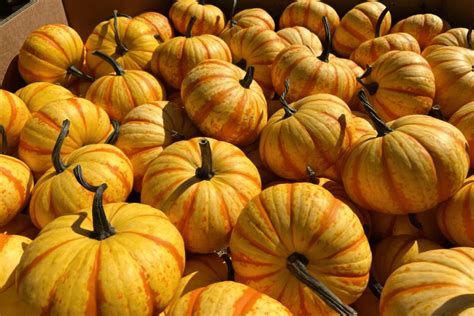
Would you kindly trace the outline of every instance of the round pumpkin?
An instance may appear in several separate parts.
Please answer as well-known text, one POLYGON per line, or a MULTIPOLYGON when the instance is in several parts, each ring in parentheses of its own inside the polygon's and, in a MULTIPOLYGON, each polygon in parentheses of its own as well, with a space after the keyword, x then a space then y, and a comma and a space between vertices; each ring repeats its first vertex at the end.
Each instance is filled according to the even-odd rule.
POLYGON ((208 253, 222 249, 228 245, 230 234, 240 212, 249 200, 261 191, 261 182, 257 169, 241 150, 231 144, 208 138, 203 139, 194 138, 189 140, 177 142, 167 147, 150 165, 145 173, 141 195, 141 202, 158 208, 166 213, 182 234, 187 250, 196 253, 208 253))
POLYGON ((172 26, 166 16, 157 12, 144 12, 139 15, 134 17, 133 19, 145 23, 150 28, 151 32, 154 36, 158 42, 164 42, 173 37, 174 37, 174 31, 172 26))
POLYGON ((474 168, 474 100, 462 106, 450 117, 449 122, 461 131, 468 141, 469 143, 470 152, 471 168, 474 168))
POLYGON ((257 68, 249 67, 246 73, 238 67, 228 62, 214 59, 210 59, 202 62, 190 71, 182 83, 181 96, 186 112, 190 118, 205 136, 211 137, 237 145, 250 144, 256 140, 267 122, 267 106, 264 94, 259 84, 252 79, 257 68))
POLYGON ((427 55, 434 50, 441 47, 446 46, 450 46, 461 47, 470 49, 474 49, 473 43, 474 41, 474 36, 471 29, 459 27, 457 28, 452 28, 445 32, 438 35, 432 39, 429 45, 423 51, 423 56, 427 55))
POLYGON ((26 123, 31 118, 31 114, 24 102, 17 96, 6 90, 0 89, 0 124, 3 128, 2 133, 5 133, 6 143, 2 143, 4 148, 2 149, 4 154, 9 153, 16 153, 19 142, 20 134, 26 123))
POLYGON ((322 52, 323 46, 320 40, 317 35, 308 30, 307 28, 299 26, 295 26, 291 27, 280 29, 277 33, 283 41, 286 46, 297 45, 304 45, 310 47, 313 51, 318 52, 322 52))
POLYGON ((209 34, 218 35, 224 28, 226 23, 224 14, 219 7, 210 4, 206 4, 206 0, 176 0, 171 7, 169 12, 169 16, 176 30, 182 34, 185 34, 187 26, 188 26, 191 19, 194 15, 196 18, 196 24, 194 30, 195 35, 209 34))
POLYGON ((8 222, 9 223, 0 227, 0 233, 5 233, 11 235, 17 235, 24 236, 28 238, 33 239, 38 235, 39 231, 36 226, 32 223, 31 219, 28 215, 19 213, 8 222))
POLYGON ((253 143, 242 147, 241 149, 257 168, 261 178, 262 186, 265 187, 271 183, 279 179, 279 177, 269 170, 263 163, 260 157, 259 148, 259 139, 253 143))
POLYGON ((18 97, 23 100, 23 101, 29 110, 32 113, 37 111, 45 105, 49 103, 57 100, 66 99, 74 97, 74 94, 69 90, 59 85, 46 82, 34 82, 22 88, 15 92, 18 97))

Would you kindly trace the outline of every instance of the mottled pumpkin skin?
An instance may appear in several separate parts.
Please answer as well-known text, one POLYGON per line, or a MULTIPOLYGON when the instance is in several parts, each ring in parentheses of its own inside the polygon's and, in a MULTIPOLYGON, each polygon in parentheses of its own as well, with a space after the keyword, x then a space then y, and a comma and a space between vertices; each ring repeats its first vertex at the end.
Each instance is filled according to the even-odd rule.
POLYGON ((29 200, 31 192, 33 188, 33 176, 28 166, 22 161, 16 158, 6 155, 0 155, 0 187, 2 188, 0 194, 0 226, 6 225, 25 207, 29 200))
POLYGON ((198 135, 198 130, 187 116, 185 111, 181 103, 168 101, 158 101, 139 106, 130 111, 125 117, 120 128, 120 134, 115 145, 123 151, 130 160, 133 166, 134 182, 134 188, 137 192, 141 191, 143 177, 149 165, 162 151, 167 146, 181 138, 188 139, 198 135), (176 132, 178 138, 173 137, 173 132, 176 132))
POLYGON ((248 89, 239 82, 245 77, 245 72, 238 67, 226 61, 212 59, 204 61, 189 72, 182 84, 181 97, 187 114, 204 135, 237 145, 250 144, 256 140, 267 122, 267 107, 265 97, 260 86, 256 81, 252 81, 248 89))
MULTIPOLYGON (((432 39, 429 45, 423 50, 422 55, 425 56, 432 52, 434 50, 441 47, 446 46, 450 46, 468 48, 470 49, 470 47, 467 36, 469 29, 460 27, 458 28, 454 28, 450 29, 445 32, 438 35, 432 39)), ((471 34, 470 43, 474 43, 474 34, 471 34)))
POLYGON ((208 138, 211 147, 213 167, 215 174, 210 180, 201 180, 195 176, 196 169, 201 166, 201 155, 198 142, 200 138, 194 138, 190 140, 177 142, 169 146, 151 163, 144 176, 141 197, 141 202, 158 208, 164 211, 179 230, 183 237, 188 251, 196 253, 208 253, 222 249, 228 245, 230 234, 236 222, 241 210, 249 200, 259 193, 261 189, 260 177, 256 168, 243 152, 231 144, 208 138))
POLYGON ((224 29, 226 21, 223 12, 216 6, 208 4, 201 5, 197 0, 178 0, 170 7, 169 16, 174 26, 179 33, 184 34, 191 18, 196 15, 196 22, 192 32, 196 35, 209 34, 217 35, 224 29))
POLYGON ((314 171, 318 175, 333 165, 345 151, 349 149, 351 139, 350 135, 355 131, 350 110, 346 103, 335 96, 327 94, 316 94, 304 98, 289 105, 298 111, 288 118, 284 118, 285 114, 284 109, 278 110, 270 119, 261 134, 259 147, 260 157, 265 166, 280 177, 292 180, 303 180, 307 178, 307 166, 311 167, 314 171))
POLYGON ((70 90, 69 90, 59 85, 47 82, 34 82, 22 88, 14 93, 23 101, 31 113, 35 112, 45 105, 51 102, 62 99, 67 99, 75 96, 70 90))
POLYGON ((406 264, 396 270, 388 279, 383 289, 379 309, 382 316, 417 315, 456 315, 468 316, 474 314, 474 308, 472 304, 472 294, 474 290, 474 283, 472 278, 474 262, 474 249, 466 247, 457 247, 459 248, 433 250, 422 253, 414 257, 406 264), (467 296, 464 301, 464 310, 460 308, 463 294, 467 296))
MULTIPOLYGON (((367 40, 375 38, 374 37, 377 20, 386 7, 385 5, 380 2, 364 2, 357 5, 344 15, 334 32, 333 47, 338 56, 348 58, 355 49, 362 43, 367 40)), ((391 17, 390 12, 388 12, 382 22, 380 29, 380 35, 384 35, 389 32, 391 25, 391 17)))
POLYGON ((474 168, 474 101, 466 104, 462 106, 450 117, 449 122, 461 131, 468 141, 470 150, 471 168, 474 168))
POLYGON ((307 28, 299 26, 295 26, 291 27, 280 29, 277 33, 284 42, 285 46, 298 45, 305 45, 311 47, 312 50, 319 53, 322 52, 323 48, 322 44, 317 35, 308 30, 307 28))
POLYGON ((15 153, 17 149, 21 132, 27 121, 31 118, 31 114, 24 102, 14 94, 6 90, 0 89, 0 124, 4 127, 7 139, 7 144, 6 153, 15 153))
POLYGON ((133 182, 133 174, 131 162, 119 148, 108 144, 92 144, 80 148, 71 153, 65 161, 67 168, 62 172, 58 174, 54 168, 50 168, 37 182, 33 191, 29 207, 29 213, 34 224, 41 229, 57 217, 78 212, 92 204, 94 194, 82 187, 75 178, 73 170, 77 165, 81 165, 85 179, 89 183, 97 186, 105 182, 108 186, 104 194, 104 203, 124 202, 132 190, 133 182))
POLYGON ((17 235, 24 236, 28 238, 33 239, 38 235, 39 231, 36 227, 32 222, 30 216, 20 213, 14 217, 5 225, 0 227, 0 233, 6 233, 10 235, 17 235))
POLYGON ((88 237, 92 227, 92 216, 88 207, 79 214, 66 215, 58 218, 46 226, 26 250, 19 264, 17 276, 18 292, 21 298, 33 306, 40 309, 43 314, 60 315, 154 315, 162 311, 172 298, 184 269, 184 243, 178 231, 161 211, 142 204, 113 203, 104 205, 106 216, 117 233, 101 242, 88 237))
POLYGON ((343 184, 350 198, 356 203, 364 208, 390 214, 402 214, 422 212, 431 208, 452 196, 462 185, 467 175, 470 162, 467 142, 462 133, 449 123, 424 115, 407 115, 387 124, 393 131, 381 137, 370 138, 358 143, 347 155, 345 159, 342 175, 343 184))
POLYGON ((67 136, 62 147, 61 152, 64 158, 78 148, 86 144, 103 143, 112 131, 112 127, 108 116, 106 112, 89 101, 81 98, 70 98, 63 100, 58 100, 48 104, 36 112, 32 114, 32 118, 25 125, 20 135, 19 150, 19 156, 31 169, 37 178, 47 170, 52 167, 51 155, 63 122, 67 118, 70 122, 69 136, 67 136))
POLYGON ((158 36, 157 41, 162 42, 166 41, 174 36, 174 31, 172 26, 166 16, 157 12, 145 12, 138 15, 133 18, 134 19, 144 23, 149 27, 151 32, 154 36, 158 36))
POLYGON ((42 26, 35 30, 27 37, 20 50, 18 60, 18 69, 23 79, 28 83, 43 81, 59 84, 66 87, 73 83, 77 78, 67 72, 69 66, 74 66, 79 69, 82 67, 84 55, 84 45, 78 33, 69 26, 61 24, 48 24, 42 26))
POLYGON ((345 303, 349 304, 355 301, 362 293, 367 285, 371 260, 370 247, 359 219, 346 204, 337 199, 328 191, 320 186, 308 183, 278 184, 266 189, 248 203, 242 212, 232 233, 230 245, 236 281, 246 284, 278 300, 288 307, 294 315, 333 315, 337 314, 307 287, 295 278, 286 267, 287 257, 296 252, 305 256, 309 262, 307 266, 309 273, 321 281, 337 296, 345 303))
POLYGON ((212 284, 206 287, 200 288, 188 293, 175 302, 170 308, 168 316, 182 316, 186 315, 191 316, 218 315, 226 316, 239 315, 255 316, 264 315, 273 315, 277 316, 292 315, 290 311, 283 305, 276 300, 245 285, 235 282, 227 281, 212 284))

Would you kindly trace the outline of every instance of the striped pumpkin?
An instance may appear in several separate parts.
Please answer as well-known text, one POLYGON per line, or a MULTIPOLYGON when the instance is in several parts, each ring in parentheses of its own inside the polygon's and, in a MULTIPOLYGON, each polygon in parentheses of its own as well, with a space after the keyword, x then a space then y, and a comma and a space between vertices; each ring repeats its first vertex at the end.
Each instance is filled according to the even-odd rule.
POLYGON ((31 114, 24 102, 14 94, 6 90, 0 89, 0 125, 3 126, 3 133, 5 133, 6 139, 6 144, 2 142, 2 146, 6 147, 3 153, 8 153, 12 154, 16 152, 19 142, 20 134, 26 123, 31 118, 31 114))
POLYGON ((196 253, 208 253, 222 249, 228 245, 230 234, 241 210, 251 198, 259 193, 261 189, 261 182, 257 169, 241 150, 230 144, 209 138, 205 139, 194 138, 190 140, 177 142, 167 147, 150 165, 145 173, 141 195, 141 201, 164 211, 179 230, 183 237, 187 250, 196 253))
MULTIPOLYGON (((264 94, 258 83, 253 80, 253 67, 249 67, 246 73, 238 67, 226 61, 213 59, 203 61, 189 72, 182 84, 181 97, 187 114, 204 135, 236 145, 250 144, 256 140, 267 122, 267 107, 264 94)), ((256 66, 255 71, 259 71, 256 66)))
POLYGON ((168 101, 158 101, 139 106, 130 111, 125 117, 120 128, 120 133, 117 141, 115 145, 122 150, 132 163, 134 178, 134 188, 137 192, 141 191, 143 177, 149 165, 162 151, 165 147, 178 140, 187 139, 194 137, 198 135, 198 130, 187 116, 181 103, 168 101))
POLYGON ((178 300, 171 306, 167 316, 179 316, 218 315, 222 316, 243 315, 264 315, 285 316, 292 315, 288 309, 276 300, 269 297, 245 285, 235 282, 227 281, 212 284, 202 288, 197 289, 187 294, 178 300))
POLYGON ((241 149, 257 168, 261 178, 262 186, 265 187, 270 183, 279 179, 279 177, 269 170, 263 163, 260 157, 259 148, 259 139, 253 143, 245 146, 242 146, 241 149))
POLYGON ((468 141, 470 150, 471 168, 474 168, 474 100, 462 106, 450 117, 449 122, 461 131, 468 141))
POLYGON ((447 46, 464 47, 462 48, 474 49, 474 36, 472 33, 472 29, 469 29, 460 27, 458 28, 453 28, 445 32, 438 35, 432 39, 428 47, 423 50, 423 56, 426 56, 434 50, 440 47, 447 46))
POLYGON ((210 4, 206 4, 206 0, 176 0, 170 9, 169 16, 174 26, 179 33, 184 34, 189 23, 192 17, 195 16, 197 20, 194 31, 195 35, 209 34, 218 35, 224 29, 226 21, 225 22, 225 17, 221 9, 216 6, 210 4))
POLYGON ((69 26, 61 24, 48 24, 40 27, 33 31, 27 38, 20 49, 18 60, 18 69, 23 79, 28 83, 43 81, 59 84, 66 87, 73 83, 77 76, 83 75, 80 69, 82 68, 84 55, 84 45, 78 33, 69 26))
POLYGON ((154 74, 161 77, 168 84, 175 89, 179 90, 184 79, 188 72, 202 61, 209 59, 218 59, 230 62, 232 61, 231 51, 225 42, 217 36, 210 34, 205 34, 192 37, 193 26, 195 19, 191 19, 186 35, 173 38, 160 45, 153 54, 151 62, 151 68, 154 74))
POLYGON ((151 32, 154 36, 158 42, 164 42, 173 37, 174 37, 174 30, 171 24, 166 16, 157 12, 144 12, 137 16, 132 19, 145 23, 149 27, 151 32))
POLYGON ((389 32, 391 25, 391 16, 385 5, 380 2, 363 2, 355 6, 348 12, 344 15, 334 32, 333 47, 337 55, 348 59, 351 54, 359 45, 367 40, 374 38, 374 34, 376 30, 380 35, 384 35, 389 32))
POLYGON ((24 236, 28 238, 33 239, 38 235, 39 231, 36 227, 32 222, 30 216, 20 213, 14 217, 5 225, 0 227, 0 233, 5 233, 11 235, 19 235, 24 236))
POLYGON ((398 269, 389 277, 383 289, 379 308, 382 316, 417 315, 470 315, 474 314, 473 297, 474 279, 473 281, 474 248, 460 247, 449 249, 441 249, 424 252, 412 258, 409 262, 398 269))
POLYGON ((313 33, 304 27, 298 26, 289 27, 281 29, 276 32, 284 42, 285 46, 298 45, 304 45, 310 47, 314 52, 318 53, 322 52, 323 48, 322 44, 318 37, 313 33))
POLYGON ((293 266, 293 259, 304 264, 307 268, 309 274, 319 280, 343 302, 347 304, 354 302, 363 292, 368 282, 371 259, 370 247, 360 221, 347 205, 337 199, 328 191, 320 186, 308 183, 278 184, 268 188, 249 202, 240 215, 231 237, 230 250, 235 271, 235 279, 278 300, 288 307, 294 315, 332 315, 336 314, 322 299, 296 278, 289 266, 293 266))
POLYGON ((32 113, 37 111, 45 105, 49 103, 57 100, 66 99, 74 97, 74 94, 69 90, 59 85, 46 82, 34 82, 22 88, 15 92, 18 97, 23 100, 23 101, 29 110, 32 113))

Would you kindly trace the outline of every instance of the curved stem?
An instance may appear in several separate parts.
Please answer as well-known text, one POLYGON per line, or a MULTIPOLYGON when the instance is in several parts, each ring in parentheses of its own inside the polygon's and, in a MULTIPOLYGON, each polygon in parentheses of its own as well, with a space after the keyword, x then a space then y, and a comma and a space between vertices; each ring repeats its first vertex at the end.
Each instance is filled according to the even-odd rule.
POLYGON ((56 172, 56 174, 59 174, 63 172, 67 168, 66 164, 62 161, 61 156, 61 152, 62 146, 66 137, 68 136, 70 124, 70 121, 66 119, 62 123, 62 127, 55 143, 52 154, 52 162, 56 172))
POLYGON ((155 34, 154 37, 159 43, 163 43, 164 41, 160 35, 159 34, 155 34))
POLYGON ((92 209, 93 223, 93 230, 89 236, 90 238, 95 239, 100 241, 112 236, 116 234, 115 229, 111 226, 106 217, 105 212, 103 205, 103 194, 106 189, 108 184, 104 183, 98 186, 94 186, 86 182, 83 177, 81 165, 77 165, 74 169, 74 174, 77 181, 87 190, 91 192, 94 192, 94 196, 92 209))
POLYGON ((361 102, 363 105, 365 110, 366 110, 375 126, 378 133, 377 137, 383 136, 393 131, 393 130, 388 127, 380 118, 377 114, 375 110, 371 105, 364 91, 361 89, 358 93, 358 97, 361 102))
POLYGON ((125 74, 125 71, 121 65, 114 59, 110 56, 100 51, 96 51, 98 50, 94 51, 93 50, 92 54, 99 57, 104 60, 111 65, 116 73, 117 76, 121 76, 125 74))
POLYGON ((313 277, 309 272, 307 268, 308 260, 304 255, 297 253, 292 253, 287 259, 287 269, 300 281, 308 287, 326 303, 330 307, 337 312, 342 315, 357 315, 356 311, 346 304, 345 304, 321 282, 313 277))
POLYGON ((247 68, 247 62, 246 60, 242 58, 240 61, 235 64, 235 65, 244 70, 248 69, 247 68))
POLYGON ((361 76, 356 78, 359 83, 365 88, 366 88, 370 95, 374 95, 377 92, 378 88, 378 84, 377 82, 373 82, 368 84, 363 82, 362 80, 370 75, 372 71, 372 67, 369 65, 367 65, 365 70, 363 74, 361 74, 361 76))
POLYGON ((119 35, 118 24, 118 12, 119 11, 115 10, 113 12, 114 23, 113 21, 114 31, 114 38, 117 46, 116 51, 116 53, 122 56, 123 55, 128 52, 128 49, 121 40, 119 35))
POLYGON ((441 111, 441 109, 440 105, 433 105, 428 113, 429 116, 445 121, 446 121, 446 119, 441 111))
POLYGON ((237 0, 233 0, 233 3, 230 16, 229 15, 230 19, 230 27, 235 27, 233 26, 237 25, 237 21, 235 20, 234 19, 235 12, 236 10, 237 2, 238 2, 237 0))
POLYGON ((371 273, 369 276, 369 279, 368 286, 370 290, 374 295, 376 298, 380 300, 381 294, 383 288, 381 284, 376 281, 373 277, 371 273))
POLYGON ((67 73, 79 78, 80 78, 93 82, 95 79, 91 76, 83 72, 74 65, 68 66, 67 73))
POLYGON ((309 166, 306 167, 308 178, 309 178, 309 182, 314 184, 318 185, 320 184, 320 180, 316 175, 316 174, 313 169, 309 166))
POLYGON ((284 83, 285 87, 285 88, 279 99, 280 103, 282 104, 284 108, 285 114, 283 117, 283 119, 289 118, 297 112, 297 110, 291 107, 285 99, 287 94, 289 90, 289 81, 287 78, 284 83))
POLYGON ((119 136, 120 130, 120 124, 117 120, 113 119, 112 118, 111 123, 113 127, 113 131, 106 140, 105 143, 105 144, 109 144, 114 145, 116 142, 119 136))
POLYGON ((196 16, 192 16, 187 26, 185 33, 186 38, 191 38, 192 36, 192 30, 195 23, 197 19, 196 16))
POLYGON ((212 154, 209 141, 205 138, 201 138, 199 142, 200 149, 201 153, 201 158, 202 162, 201 167, 197 168, 196 171, 196 175, 199 179, 204 180, 210 180, 214 175, 215 174, 213 169, 212 160, 212 154))
POLYGON ((234 281, 235 279, 235 272, 233 266, 231 257, 229 254, 229 250, 228 248, 224 248, 217 252, 217 255, 226 263, 227 269, 227 281, 234 281))
POLYGON ((0 154, 4 155, 5 153, 6 155, 7 151, 8 144, 6 131, 3 125, 0 124, 0 131, 2 142, 0 149, 0 154))
POLYGON ((324 26, 325 32, 325 41, 323 50, 321 54, 318 58, 320 60, 327 63, 329 60, 330 48, 332 44, 332 40, 329 23, 327 17, 323 15, 322 21, 324 26))
POLYGON ((243 87, 247 89, 249 88, 253 80, 254 76, 254 70, 255 70, 254 66, 250 66, 247 70, 247 71, 244 78, 239 81, 239 82, 242 86, 243 87))
MULTIPOLYGON (((132 16, 129 15, 124 13, 118 12, 117 13, 117 17, 125 17, 131 19, 132 19, 132 16)), ((114 17, 113 13, 112 15, 108 16, 105 20, 109 20, 114 18, 114 17)))
POLYGON ((473 49, 472 42, 472 29, 469 29, 467 33, 467 40, 468 48, 473 49))
POLYGON ((381 26, 385 17, 389 11, 389 7, 386 7, 381 13, 376 23, 375 30, 375 38, 381 37, 380 36, 380 32, 381 26))

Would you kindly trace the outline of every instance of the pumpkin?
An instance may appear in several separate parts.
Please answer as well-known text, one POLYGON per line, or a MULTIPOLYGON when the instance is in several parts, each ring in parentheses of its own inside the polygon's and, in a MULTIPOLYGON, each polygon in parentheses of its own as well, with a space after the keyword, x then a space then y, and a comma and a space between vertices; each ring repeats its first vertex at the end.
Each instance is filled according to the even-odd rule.
POLYGON ((94 29, 87 39, 85 46, 87 54, 86 57, 87 67, 93 77, 98 78, 107 75, 115 70, 108 62, 93 54, 94 51, 100 51, 112 57, 126 70, 150 70, 150 61, 153 53, 159 43, 155 38, 154 33, 147 24, 138 19, 134 19, 124 16, 118 16, 117 10, 114 10, 113 17, 106 21, 100 22, 94 29))
POLYGON ((461 47, 470 49, 474 49, 473 45, 474 37, 472 34, 472 29, 469 29, 460 27, 458 28, 453 28, 445 32, 438 35, 432 39, 428 47, 424 48, 422 55, 425 56, 432 52, 434 50, 441 47, 446 46, 450 46, 461 47))
POLYGON ((440 204, 436 208, 436 212, 437 222, 444 236, 456 246, 474 247, 474 176, 471 176, 466 179, 462 187, 448 200, 440 204))
POLYGON ((5 225, 0 227, 0 233, 6 233, 10 235, 19 235, 24 236, 28 238, 33 239, 38 235, 39 231, 34 225, 31 220, 30 216, 20 213, 14 217, 5 225))
POLYGON ((144 12, 139 15, 134 17, 133 19, 145 23, 150 29, 155 38, 160 42, 164 42, 174 37, 174 31, 172 26, 166 16, 157 12, 144 12))
POLYGON ((177 230, 162 212, 149 206, 136 203, 112 203, 103 205, 103 194, 108 185, 104 183, 97 187, 85 182, 82 176, 80 164, 74 170, 74 174, 80 183, 87 189, 94 192, 92 211, 85 209, 79 213, 59 217, 46 226, 25 251, 18 266, 17 279, 18 293, 25 302, 41 310, 42 314, 117 315, 121 314, 140 315, 154 315, 162 311, 172 298, 183 272, 185 260, 184 246, 183 241, 177 230))
POLYGON ((421 253, 414 257, 406 264, 394 271, 388 279, 383 288, 379 310, 382 316, 401 315, 470 315, 474 312, 473 299, 473 287, 472 268, 474 264, 474 248, 460 247, 458 248, 433 250, 421 253))
POLYGON ((340 22, 340 19, 336 11, 329 5, 319 1, 320 0, 306 0, 304 1, 295 1, 291 3, 285 8, 280 17, 279 22, 280 29, 295 26, 302 26, 314 33, 322 40, 326 37, 326 33, 324 24, 319 22, 325 15, 327 18, 329 23, 332 27, 332 33, 335 30, 340 22))
POLYGON ((68 88, 71 93, 78 97, 85 98, 87 91, 92 83, 91 81, 90 81, 79 80, 74 83, 68 88))
POLYGON ((376 62, 366 68, 366 72, 357 78, 367 91, 369 100, 381 119, 389 121, 411 114, 427 114, 433 105, 433 100, 435 96, 435 77, 428 63, 423 57, 416 53, 408 51, 390 51, 378 58, 376 62))
POLYGON ((134 181, 134 188, 137 192, 141 191, 142 183, 142 179, 150 163, 162 152, 163 148, 178 140, 188 139, 197 136, 198 132, 196 128, 188 117, 181 104, 177 102, 165 101, 156 101, 151 103, 141 105, 131 110, 125 117, 120 128, 120 131, 116 146, 122 150, 131 161, 133 167, 134 181))
POLYGON ((29 111, 33 113, 37 111, 42 107, 47 104, 53 101, 74 97, 74 94, 69 90, 59 85, 46 82, 34 82, 22 88, 15 92, 16 96, 23 100, 29 111))
POLYGON ((259 148, 259 139, 253 143, 245 146, 242 146, 241 149, 257 168, 260 175, 261 180, 263 188, 270 183, 279 179, 276 175, 267 168, 265 166, 262 161, 260 157, 259 148))
POLYGON ((238 67, 226 61, 212 59, 203 61, 189 72, 182 83, 181 96, 187 114, 204 135, 237 145, 250 144, 256 140, 267 122, 267 107, 264 94, 258 83, 253 80, 254 74, 258 69, 252 66, 248 68, 246 73, 238 67))
POLYGON ((218 35, 224 29, 226 21, 223 12, 217 7, 210 4, 206 4, 206 0, 178 0, 170 7, 169 16, 178 33, 185 34, 187 26, 194 15, 197 18, 194 30, 195 35, 209 34, 218 35))
POLYGON ((244 70, 249 66, 255 67, 255 79, 262 88, 267 98, 271 98, 274 91, 271 76, 271 67, 275 58, 285 46, 283 40, 279 37, 275 31, 258 26, 245 28, 234 34, 229 45, 231 50, 234 62, 241 66, 244 70))
POLYGON ((280 29, 277 33, 283 41, 286 46, 297 45, 305 45, 309 47, 316 52, 322 52, 323 46, 321 42, 317 36, 306 28, 299 26, 295 26, 291 27, 280 29))
POLYGON ((355 49, 362 43, 373 38, 375 29, 380 35, 384 35, 389 32, 391 25, 391 16, 386 6, 380 2, 363 2, 355 6, 348 12, 344 15, 334 32, 333 47, 336 53, 341 57, 348 58, 355 49))
POLYGON ((288 80, 291 86, 287 96, 288 102, 292 102, 313 94, 324 93, 332 94, 342 99, 343 101, 348 102, 356 91, 356 77, 352 71, 342 59, 336 58, 329 58, 329 51, 331 44, 331 38, 329 26, 326 17, 323 18, 326 31, 326 39, 322 53, 317 52, 306 46, 300 45, 293 45, 285 48, 277 55, 273 63, 271 71, 271 78, 276 92, 281 95, 285 88, 285 81, 288 80))
POLYGON ((251 198, 259 193, 261 189, 261 182, 257 169, 241 150, 231 144, 208 138, 194 138, 189 140, 177 142, 167 147, 149 166, 144 176, 141 197, 142 202, 164 211, 179 230, 183 237, 187 251, 195 253, 208 253, 222 249, 228 245, 231 231, 241 210, 251 198))
POLYGON ((3 145, 3 154, 10 153, 16 153, 21 132, 27 121, 31 118, 31 114, 23 101, 17 96, 6 90, 0 89, 0 124, 3 128, 3 131, 6 141, 3 145))
POLYGON ((402 214, 422 212, 431 208, 452 196, 462 185, 467 175, 469 164, 468 144, 462 133, 449 123, 424 115, 410 115, 399 118, 386 124, 382 121, 370 104, 365 93, 361 90, 359 95, 377 130, 377 137, 365 139, 352 148, 345 158, 342 174, 343 185, 352 201, 364 208, 390 214, 402 214))
POLYGON ((179 90, 183 80, 189 71, 202 61, 208 59, 220 59, 228 62, 232 61, 231 51, 225 42, 215 35, 209 34, 205 34, 192 37, 193 24, 194 26, 196 19, 194 16, 190 21, 185 37, 182 36, 171 39, 160 45, 153 54, 151 64, 151 68, 154 74, 160 76, 168 84, 175 89, 179 90))
POLYGON ((469 142, 471 164, 471 168, 474 168, 474 101, 466 104, 462 106, 450 117, 449 122, 460 130, 469 142))
POLYGON ((349 207, 321 186, 308 183, 291 183, 275 185, 264 190, 250 201, 240 214, 231 236, 230 246, 236 281, 243 283, 278 300, 288 307, 294 315, 335 315, 335 311, 345 314, 352 311, 347 305, 354 302, 362 293, 367 285, 371 260, 371 254, 368 242, 361 224, 359 220, 349 207))
POLYGON ((474 74, 473 70, 474 60, 474 50, 459 47, 445 46, 434 50, 425 56, 431 67, 436 81, 436 95, 434 100, 435 104, 440 104, 441 111, 447 119, 463 105, 474 100, 474 74))
POLYGON ((135 107, 150 102, 162 100, 166 98, 166 93, 164 88, 158 80, 150 74, 144 71, 138 70, 125 70, 120 66, 116 60, 102 52, 98 51, 92 53, 105 60, 113 66, 115 73, 103 76, 95 81, 88 89, 86 94, 86 98, 106 111, 110 118, 121 122, 127 113, 135 107))
POLYGON ((407 33, 413 36, 418 42, 422 51, 429 45, 433 38, 442 33, 446 32, 450 27, 447 22, 436 15, 426 13, 428 14, 417 14, 401 20, 399 21, 391 28, 390 33, 395 33, 402 32, 407 33))
POLYGON ((85 208, 92 203, 93 194, 81 186, 76 180, 72 171, 80 163, 85 177, 89 183, 96 184, 106 183, 109 187, 103 197, 105 203, 124 202, 132 190, 133 180, 133 174, 131 162, 120 149, 112 145, 106 144, 93 144, 84 146, 72 152, 64 162, 61 158, 62 146, 69 131, 70 122, 66 119, 63 124, 52 153, 52 158, 53 167, 46 171, 44 175, 39 179, 34 188, 29 206, 29 213, 35 226, 41 229, 56 218, 63 215, 75 213, 85 208))
POLYGON ((377 243, 373 249, 373 258, 372 269, 374 277, 381 285, 385 284, 388 277, 399 267, 406 263, 412 258, 418 254, 430 250, 443 248, 441 246, 427 239, 420 238, 410 235, 398 235, 396 236, 391 236, 377 243))
POLYGON ((38 178, 47 170, 53 166, 51 157, 55 143, 63 121, 67 118, 71 123, 69 135, 65 140, 61 153, 65 157, 81 146, 88 144, 103 143, 112 131, 112 127, 106 112, 89 101, 82 98, 70 98, 68 99, 54 101, 46 105, 36 112, 32 114, 32 118, 26 123, 20 135, 19 150, 19 157, 30 167, 36 178, 38 178))

